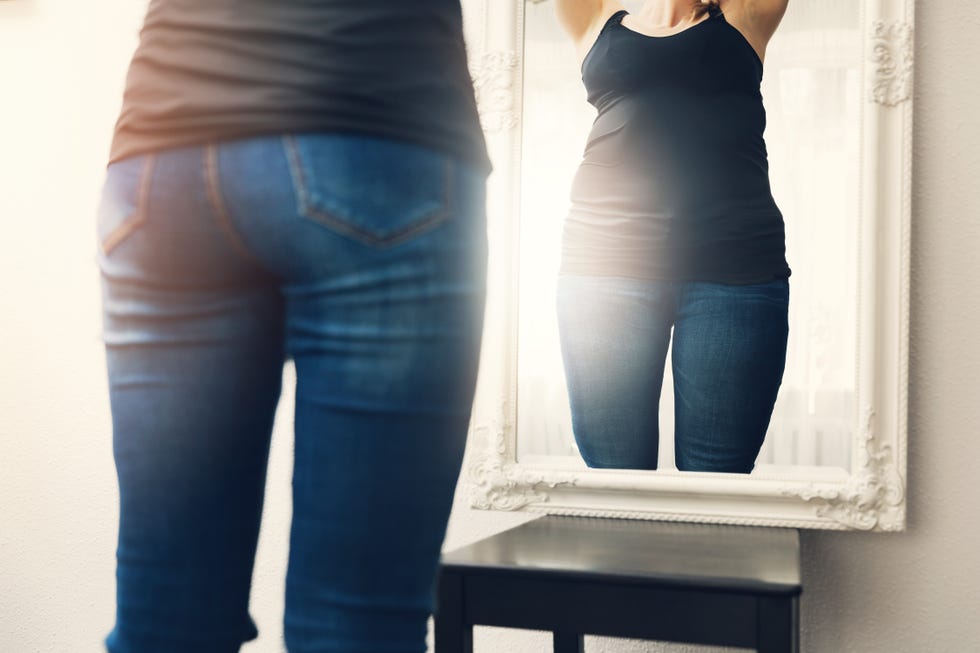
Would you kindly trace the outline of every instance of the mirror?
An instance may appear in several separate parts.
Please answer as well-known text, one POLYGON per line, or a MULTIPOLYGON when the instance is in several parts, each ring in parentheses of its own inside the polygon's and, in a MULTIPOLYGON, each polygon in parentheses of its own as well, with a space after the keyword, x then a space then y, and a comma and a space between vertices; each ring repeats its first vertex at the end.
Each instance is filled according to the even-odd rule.
MULTIPOLYGON (((482 33, 473 72, 496 171, 491 181, 491 283, 504 290, 491 298, 474 433, 478 442, 470 467, 474 506, 503 509, 830 528, 901 529, 904 523, 905 382, 907 366, 907 309, 912 5, 911 1, 793 0, 766 51, 761 90, 766 113, 765 137, 772 195, 784 218, 791 293, 786 364, 765 439, 751 474, 679 472, 674 464, 674 386, 668 352, 659 404, 658 469, 589 469, 575 443, 556 307, 563 227, 570 210, 570 192, 597 109, 588 104, 575 49, 558 22, 552 0, 518 0, 498 3, 463 2, 472 32, 482 33)), ((625 0, 626 10, 635 12, 644 0, 625 0)))
MULTIPOLYGON (((788 348, 781 386, 755 472, 764 474, 770 465, 849 467, 855 417, 857 270, 857 236, 862 54, 861 5, 851 0, 793 0, 767 49, 762 89, 767 118, 766 137, 773 195, 785 218, 787 258, 792 269, 788 348)), ((568 214, 570 188, 596 110, 588 104, 573 45, 557 20, 553 2, 529 2, 525 8, 523 108, 518 326, 518 461, 536 462, 581 460, 573 432, 555 307, 563 222, 568 214)), ((659 469, 673 469, 674 398, 671 365, 666 365, 660 401, 659 469)), ((623 3, 632 13, 643 4, 643 0, 623 3)))

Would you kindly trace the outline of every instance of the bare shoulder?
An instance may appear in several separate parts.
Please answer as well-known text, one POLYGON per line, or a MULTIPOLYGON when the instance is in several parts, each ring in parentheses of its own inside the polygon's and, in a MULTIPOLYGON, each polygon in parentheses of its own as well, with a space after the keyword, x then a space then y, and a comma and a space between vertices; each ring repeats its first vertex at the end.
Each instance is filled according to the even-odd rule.
POLYGON ((726 21, 740 31, 762 60, 768 43, 778 27, 787 9, 789 0, 720 0, 720 6, 725 16, 726 21))

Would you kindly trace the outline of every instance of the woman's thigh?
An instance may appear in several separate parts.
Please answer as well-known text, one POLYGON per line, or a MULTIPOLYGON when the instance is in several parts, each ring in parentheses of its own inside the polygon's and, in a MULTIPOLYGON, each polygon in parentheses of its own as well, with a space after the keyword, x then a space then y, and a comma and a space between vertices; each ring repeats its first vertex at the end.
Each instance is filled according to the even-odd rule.
POLYGON ((619 277, 599 277, 568 275, 559 277, 557 296, 558 320, 562 354, 570 403, 574 436, 583 459, 590 467, 656 469, 658 449, 658 406, 676 296, 676 284, 619 277))
POLYGON ((694 282, 685 285, 680 298, 674 334, 672 361, 675 396, 675 456, 678 470, 750 473, 763 442, 783 375, 787 347, 789 287, 788 280, 781 279, 766 283, 750 285, 729 285, 694 282))

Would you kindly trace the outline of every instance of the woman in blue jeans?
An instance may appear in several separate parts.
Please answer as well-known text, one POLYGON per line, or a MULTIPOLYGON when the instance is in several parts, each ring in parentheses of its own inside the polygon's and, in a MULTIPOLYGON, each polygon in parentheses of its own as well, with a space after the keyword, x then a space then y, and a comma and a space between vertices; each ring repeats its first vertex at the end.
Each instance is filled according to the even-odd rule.
POLYGON ((486 287, 485 178, 489 169, 467 69, 458 3, 349 2, 259 3, 225 0, 199 3, 153 0, 130 69, 98 216, 99 261, 103 282, 104 330, 120 501, 116 622, 105 643, 111 653, 230 653, 258 635, 247 608, 272 428, 285 361, 293 359, 297 374, 292 519, 286 580, 285 641, 289 653, 422 652, 433 603, 435 574, 462 457, 475 384, 486 287))
POLYGON ((785 12, 787 0, 648 0, 632 15, 616 0, 556 0, 557 14, 578 48, 588 100, 598 110, 571 192, 572 207, 564 225, 562 263, 557 296, 559 329, 575 438, 585 462, 592 467, 654 469, 658 467, 658 405, 670 339, 675 400, 675 463, 681 471, 750 473, 763 442, 783 374, 788 333, 789 269, 786 261, 783 217, 771 194, 764 134, 765 113, 760 92, 765 48, 785 12))

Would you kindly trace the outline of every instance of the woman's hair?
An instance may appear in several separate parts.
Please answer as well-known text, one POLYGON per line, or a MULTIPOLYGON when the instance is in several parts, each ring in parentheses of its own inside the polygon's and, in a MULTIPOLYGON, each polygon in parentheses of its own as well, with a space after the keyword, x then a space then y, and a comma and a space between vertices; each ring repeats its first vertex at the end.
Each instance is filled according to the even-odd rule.
POLYGON ((693 0, 694 19, 696 20, 701 18, 712 7, 719 9, 719 4, 720 0, 693 0))

